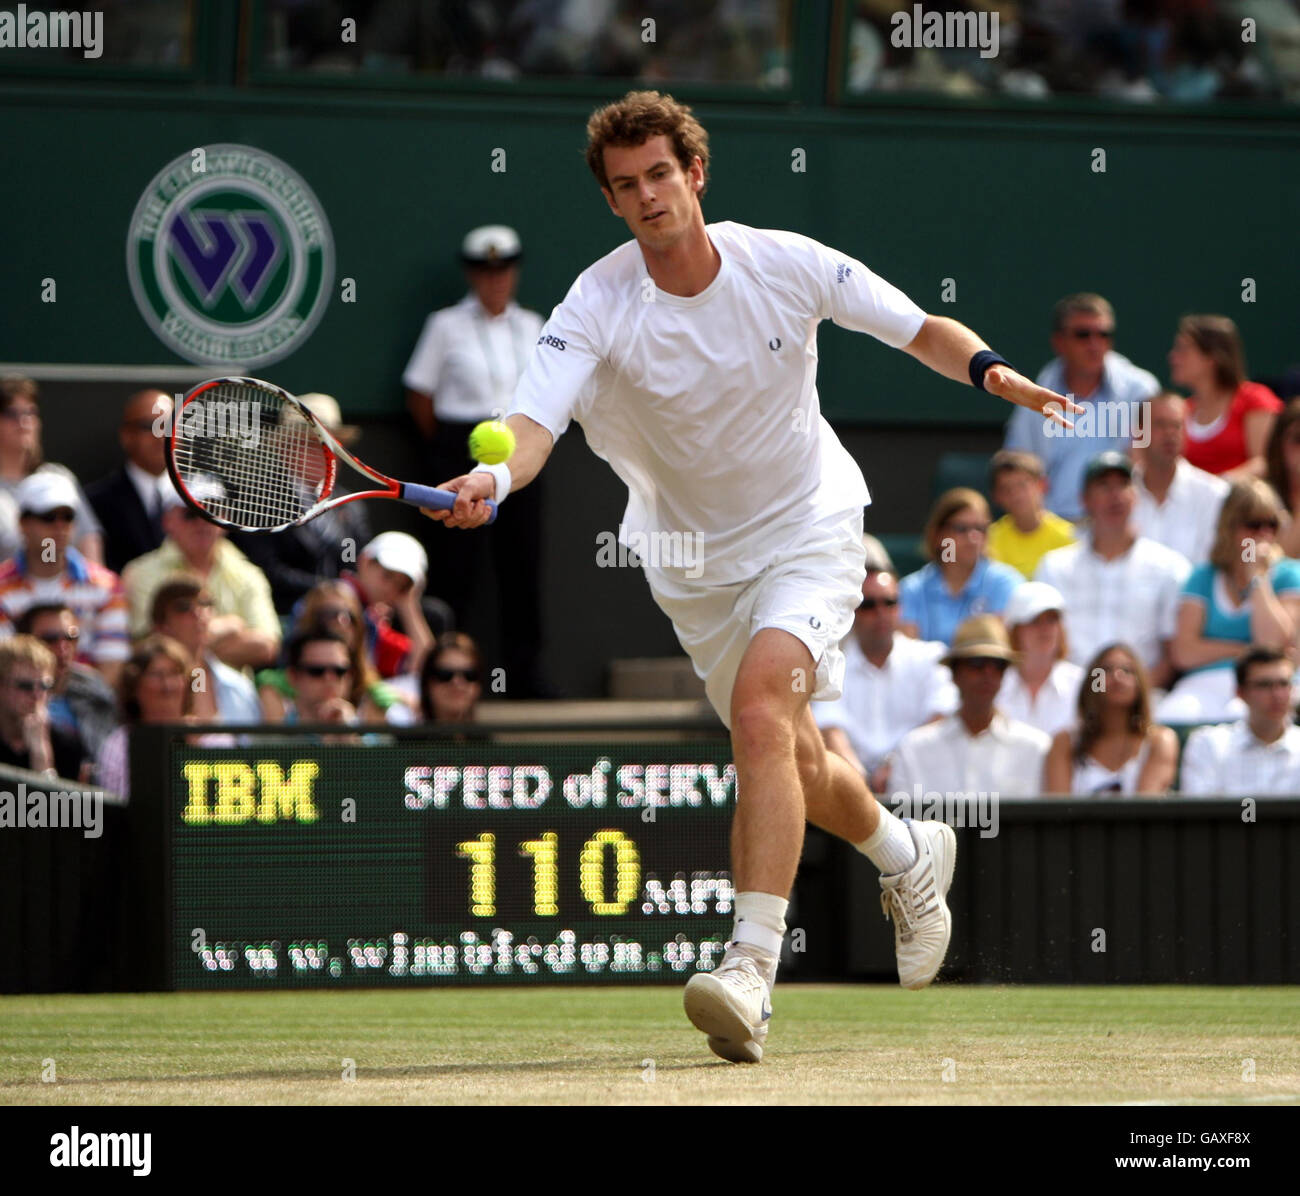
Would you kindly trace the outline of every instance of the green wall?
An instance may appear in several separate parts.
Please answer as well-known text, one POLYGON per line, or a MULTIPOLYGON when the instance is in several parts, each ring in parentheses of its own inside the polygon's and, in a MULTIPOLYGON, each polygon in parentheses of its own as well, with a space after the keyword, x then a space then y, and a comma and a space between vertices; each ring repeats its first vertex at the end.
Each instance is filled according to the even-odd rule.
MULTIPOLYGON (((929 310, 966 321, 1022 369, 1035 371, 1046 358, 1050 303, 1073 289, 1101 290, 1118 306, 1121 350, 1162 377, 1175 319, 1188 310, 1222 311, 1240 322, 1254 374, 1267 375, 1300 358, 1296 337, 1297 199, 1300 195, 1300 121, 1040 112, 994 113, 886 108, 817 111, 701 103, 696 106, 711 134, 715 176, 705 200, 706 217, 800 230, 857 256, 929 310), (1241 302, 1242 278, 1256 279, 1257 302, 1241 302), (941 302, 943 279, 955 280, 957 303, 941 302), (1096 146, 1106 151, 1106 173, 1091 169, 1096 146), (806 172, 790 169, 796 148, 806 151, 806 172)), ((126 226, 142 190, 164 163, 198 145, 243 142, 280 157, 305 178, 325 206, 336 243, 335 295, 312 337, 287 359, 259 370, 292 389, 335 392, 349 413, 379 415, 401 410, 400 373, 426 314, 463 293, 454 255, 462 233, 475 224, 502 221, 518 227, 528 252, 520 299, 547 314, 582 268, 626 238, 626 229, 607 211, 582 161, 583 125, 590 102, 576 99, 416 99, 36 84, 0 88, 0 207, 7 229, 0 252, 0 361, 142 363, 174 360, 137 313, 124 271, 126 226), (339 302, 338 279, 356 279, 357 302, 339 302), (41 279, 57 279, 57 303, 41 303, 41 279), (492 151, 506 150, 506 172, 491 171, 492 151)), ((845 422, 997 424, 1006 418, 1003 406, 925 374, 911 360, 838 330, 822 332, 821 394, 827 412, 845 422)))

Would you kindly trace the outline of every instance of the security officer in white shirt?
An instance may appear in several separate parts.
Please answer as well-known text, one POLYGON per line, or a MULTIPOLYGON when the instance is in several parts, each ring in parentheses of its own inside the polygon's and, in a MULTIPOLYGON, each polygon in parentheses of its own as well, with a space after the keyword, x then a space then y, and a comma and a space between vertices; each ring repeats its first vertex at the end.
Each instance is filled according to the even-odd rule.
POLYGON ((1185 748, 1180 778, 1180 791, 1187 796, 1272 796, 1293 797, 1300 793, 1300 727, 1293 721, 1293 688, 1295 667, 1284 653, 1271 649, 1254 648, 1236 663, 1238 694, 1250 710, 1247 719, 1200 728, 1191 734, 1185 748))
POLYGON ((934 791, 941 794, 976 793, 1028 797, 1042 793, 1044 761, 1051 741, 1045 732, 1007 717, 994 707, 1005 670, 1017 659, 1006 631, 998 616, 978 615, 966 620, 957 629, 951 649, 942 661, 949 666, 962 703, 956 714, 910 731, 894 750, 888 788, 897 803, 900 794, 907 801, 915 801, 934 791))
MULTIPOLYGON (((514 303, 523 249, 516 231, 504 225, 486 225, 467 233, 460 252, 470 291, 458 304, 430 314, 403 376, 409 410, 420 433, 430 444, 428 476, 437 479, 462 474, 472 466, 467 444, 470 431, 481 421, 505 416, 517 383, 533 352, 543 324, 541 316, 514 303)), ((438 537, 435 558, 442 572, 429 584, 453 606, 458 626, 478 638, 488 659, 500 658, 506 667, 506 695, 513 698, 538 696, 542 689, 537 662, 541 640, 539 587, 542 489, 534 485, 515 497, 500 522, 477 537, 438 537), (492 605, 484 602, 484 587, 490 583, 488 556, 495 579, 500 626, 498 645, 492 642, 485 615, 492 605)))

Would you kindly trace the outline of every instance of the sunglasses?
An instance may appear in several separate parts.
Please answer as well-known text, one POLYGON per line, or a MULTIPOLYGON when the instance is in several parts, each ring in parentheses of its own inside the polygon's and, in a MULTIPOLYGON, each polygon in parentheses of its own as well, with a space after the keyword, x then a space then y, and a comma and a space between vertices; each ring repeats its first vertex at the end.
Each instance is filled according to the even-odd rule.
POLYGON ((12 406, 0 412, 0 417, 8 419, 16 422, 26 418, 40 419, 40 414, 39 409, 32 407, 14 407, 12 406))
POLYGON ((1096 338, 1109 341, 1113 339, 1115 330, 1091 329, 1076 328, 1071 330, 1069 334, 1073 339, 1082 341, 1096 338))
POLYGON ((325 665, 316 664, 308 665, 299 665, 299 670, 309 676, 318 679, 328 675, 340 679, 348 675, 351 671, 350 666, 325 665))
POLYGON ((123 428, 139 431, 152 431, 155 425, 155 421, 150 419, 137 419, 123 422, 123 428))
POLYGON ((355 624, 356 617, 353 611, 344 607, 322 607, 317 612, 318 618, 322 621, 335 621, 344 619, 355 624))
POLYGON ((863 611, 875 611, 878 607, 891 608, 898 607, 900 601, 897 597, 876 599, 876 598, 863 599, 860 603, 858 610, 863 611))
POLYGON ((54 646, 62 642, 76 642, 79 638, 79 630, 74 630, 69 631, 53 632, 44 633, 36 637, 49 646, 54 646))
POLYGON ((478 670, 467 668, 453 668, 437 667, 432 670, 433 679, 439 682, 449 682, 459 677, 470 683, 475 683, 479 681, 480 675, 478 670))
POLYGON ((966 535, 974 532, 983 535, 987 534, 990 526, 986 523, 950 523, 945 525, 953 532, 959 535, 966 535))
POLYGON ((66 523, 71 524, 76 519, 75 511, 68 508, 59 508, 54 510, 43 512, 27 512, 30 516, 40 522, 49 523, 66 523))
POLYGON ((213 609, 216 603, 210 598, 205 599, 183 600, 176 600, 171 607, 171 612, 175 614, 189 614, 198 609, 213 609))
POLYGON ((1241 527, 1246 530, 1257 533, 1263 530, 1267 529, 1276 533, 1279 529, 1280 525, 1279 521, 1275 519, 1242 520, 1241 527))
POLYGON ((37 679, 19 679, 11 682, 13 688, 23 693, 50 692, 54 687, 54 682, 47 678, 37 679))

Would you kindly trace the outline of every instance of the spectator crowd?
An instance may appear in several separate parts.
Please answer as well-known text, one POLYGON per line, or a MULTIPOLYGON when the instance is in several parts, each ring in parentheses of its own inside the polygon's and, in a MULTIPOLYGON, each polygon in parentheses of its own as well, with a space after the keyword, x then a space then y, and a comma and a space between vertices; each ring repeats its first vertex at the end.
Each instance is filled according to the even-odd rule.
POLYGON ((986 489, 1003 514, 995 521, 984 493, 969 487, 951 488, 936 499, 921 540, 929 563, 900 579, 882 546, 870 536, 863 598, 847 648, 843 697, 813 707, 828 746, 862 771, 880 794, 948 793, 1159 796, 1166 794, 1300 795, 1300 680, 1300 527, 1300 397, 1284 401, 1248 375, 1236 325, 1223 316, 1191 315, 1179 321, 1167 361, 1172 390, 1117 351, 1114 308, 1099 294, 1075 294, 1060 301, 1053 312, 1050 359, 1036 380, 1082 405, 1069 430, 1019 408, 1008 422, 1003 449, 990 460, 986 489))

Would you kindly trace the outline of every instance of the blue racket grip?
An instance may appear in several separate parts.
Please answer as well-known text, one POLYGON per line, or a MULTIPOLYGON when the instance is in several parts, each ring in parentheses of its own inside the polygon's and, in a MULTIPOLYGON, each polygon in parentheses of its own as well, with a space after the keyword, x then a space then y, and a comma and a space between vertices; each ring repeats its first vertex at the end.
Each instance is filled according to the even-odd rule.
MULTIPOLYGON (((457 496, 454 492, 434 487, 430 487, 412 483, 402 483, 398 497, 403 501, 423 508, 448 510, 453 507, 457 496)), ((486 500, 490 511, 488 523, 494 522, 497 515, 497 504, 491 500, 486 500)))

